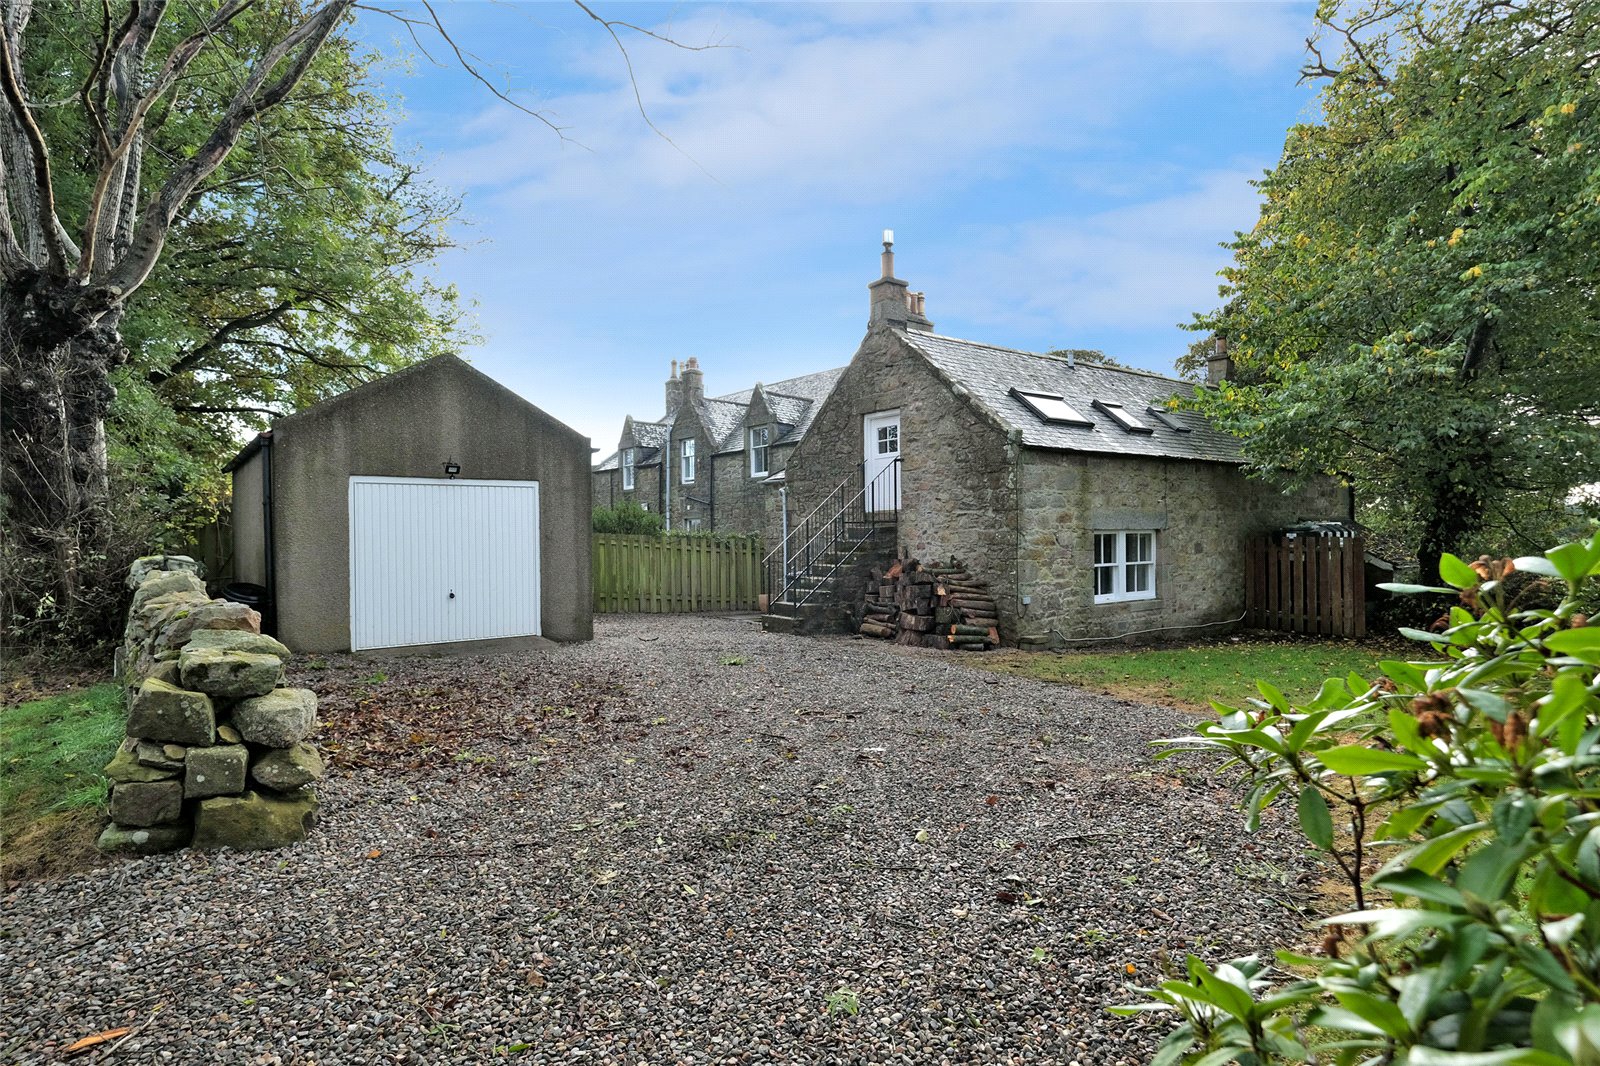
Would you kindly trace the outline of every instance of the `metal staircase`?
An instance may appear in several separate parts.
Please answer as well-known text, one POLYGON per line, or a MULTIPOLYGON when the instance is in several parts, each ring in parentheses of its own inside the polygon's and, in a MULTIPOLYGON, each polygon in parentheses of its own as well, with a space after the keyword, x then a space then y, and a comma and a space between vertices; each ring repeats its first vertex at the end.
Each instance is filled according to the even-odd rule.
POLYGON ((837 583, 853 563, 869 553, 892 553, 898 526, 900 490, 900 461, 898 456, 868 479, 865 464, 858 464, 851 476, 839 485, 784 537, 782 543, 763 559, 769 617, 797 619, 807 612, 836 602, 837 583))

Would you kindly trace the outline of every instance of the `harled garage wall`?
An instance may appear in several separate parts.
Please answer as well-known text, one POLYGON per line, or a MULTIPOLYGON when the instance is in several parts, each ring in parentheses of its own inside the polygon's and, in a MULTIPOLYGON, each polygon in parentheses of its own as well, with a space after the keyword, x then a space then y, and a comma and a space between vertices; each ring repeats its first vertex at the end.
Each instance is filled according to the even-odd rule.
MULTIPOLYGON (((540 482, 541 635, 561 642, 592 639, 592 600, 590 562, 591 486, 589 441, 455 357, 439 357, 344 394, 273 424, 272 446, 278 636, 294 650, 312 652, 349 650, 349 478, 354 475, 440 479, 447 459, 461 464, 460 478, 540 482)), ((481 641, 440 646, 455 651, 473 650, 481 641)))

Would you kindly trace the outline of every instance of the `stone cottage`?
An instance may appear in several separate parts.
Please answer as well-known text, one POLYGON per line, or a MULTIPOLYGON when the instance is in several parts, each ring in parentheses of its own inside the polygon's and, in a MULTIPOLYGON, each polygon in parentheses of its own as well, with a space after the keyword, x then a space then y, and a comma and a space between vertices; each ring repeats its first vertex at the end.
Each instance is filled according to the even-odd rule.
POLYGON ((675 359, 665 387, 665 414, 649 421, 626 417, 617 450, 592 469, 594 506, 613 506, 627 499, 664 516, 669 529, 763 534, 770 545, 781 539, 786 460, 806 435, 814 415, 843 372, 843 367, 782 380, 719 396, 705 397, 704 373, 693 356, 680 366, 675 359))
POLYGON ((1247 537, 1308 520, 1345 520, 1353 514, 1349 489, 1328 478, 1295 491, 1245 476, 1238 443, 1195 414, 1171 410, 1167 400, 1196 386, 1156 374, 941 336, 926 317, 924 296, 893 275, 893 249, 886 240, 881 278, 871 283, 869 328, 858 350, 815 413, 785 468, 790 516, 805 515, 842 485, 863 484, 890 467, 898 468, 887 499, 870 508, 898 521, 894 536, 904 554, 924 560, 959 558, 994 590, 1003 642, 1029 644, 1088 638, 1176 636, 1184 628, 1238 622, 1244 609, 1244 550, 1247 537))

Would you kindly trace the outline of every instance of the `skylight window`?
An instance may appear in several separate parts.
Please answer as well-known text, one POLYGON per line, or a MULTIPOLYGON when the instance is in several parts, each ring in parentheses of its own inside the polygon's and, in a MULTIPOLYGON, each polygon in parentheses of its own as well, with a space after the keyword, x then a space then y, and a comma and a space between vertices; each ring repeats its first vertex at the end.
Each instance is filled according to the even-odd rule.
POLYGON ((1192 431, 1192 427, 1185 423, 1172 413, 1152 406, 1147 409, 1149 414, 1166 427, 1176 431, 1186 433, 1192 431))
POLYGON ((1045 422, 1071 425, 1093 428, 1093 423, 1084 417, 1064 401, 1061 395, 1012 389, 1011 394, 1025 405, 1040 419, 1045 422))
POLYGON ((1147 434, 1154 432, 1152 427, 1146 425, 1119 403, 1098 400, 1094 402, 1094 407, 1112 418, 1128 432, 1147 434))

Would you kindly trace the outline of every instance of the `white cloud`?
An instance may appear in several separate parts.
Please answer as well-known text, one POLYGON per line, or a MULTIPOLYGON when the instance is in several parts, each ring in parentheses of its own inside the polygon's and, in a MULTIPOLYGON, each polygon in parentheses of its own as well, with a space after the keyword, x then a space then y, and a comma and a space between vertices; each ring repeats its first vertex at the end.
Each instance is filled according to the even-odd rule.
MULTIPOLYGON (((555 89, 534 99, 586 146, 563 145, 540 124, 476 91, 451 94, 459 115, 432 98, 412 101, 441 182, 465 192, 480 243, 446 263, 446 272, 479 300, 487 343, 478 364, 608 447, 625 413, 655 415, 668 359, 699 355, 714 393, 845 362, 861 335, 879 228, 899 231, 902 275, 928 294, 930 315, 944 330, 1022 347, 1095 344, 1163 369, 1188 341, 1171 325, 1215 304, 1221 242, 1256 216, 1249 183, 1276 145, 1239 147, 1221 118, 1208 145, 1191 136, 1212 96, 1237 85, 1290 84, 1308 18, 1305 6, 1233 4, 793 5, 682 8, 667 30, 684 42, 721 41, 738 47, 692 53, 629 37, 641 94, 655 122, 683 148, 680 153, 644 126, 616 50, 597 28, 547 5, 509 8, 538 18, 537 33, 562 36, 561 67, 542 71, 555 89)), ((468 35, 491 34, 508 8, 462 6, 468 35)))
POLYGON ((726 41, 730 47, 691 53, 637 37, 628 41, 640 94, 652 118, 678 148, 651 133, 641 119, 618 53, 602 38, 580 52, 575 64, 591 88, 539 101, 585 148, 553 148, 552 137, 511 108, 497 105, 469 118, 460 128, 467 143, 443 162, 443 179, 460 186, 511 192, 505 201, 524 206, 600 202, 657 191, 685 191, 704 200, 775 193, 849 202, 882 197, 886 189, 966 182, 1005 169, 1018 152, 1089 147, 1111 135, 1126 113, 1185 85, 1182 69, 1198 62, 1244 73, 1298 48, 1300 20, 1284 8, 1246 5, 1036 5, 885 5, 866 18, 847 8, 804 9, 781 21, 744 8, 714 21, 696 15, 670 28, 684 42, 726 41))
POLYGON ((938 283, 953 292, 979 295, 966 301, 965 317, 1021 331, 1058 330, 1064 344, 1073 344, 1073 335, 1093 330, 1169 327, 1217 304, 1217 271, 1230 257, 1220 245, 1237 230, 1249 228, 1256 215, 1257 195, 1249 182, 1260 170, 1234 168, 1196 174, 1191 187, 1177 194, 1082 216, 1033 218, 969 233, 970 252, 938 283))

